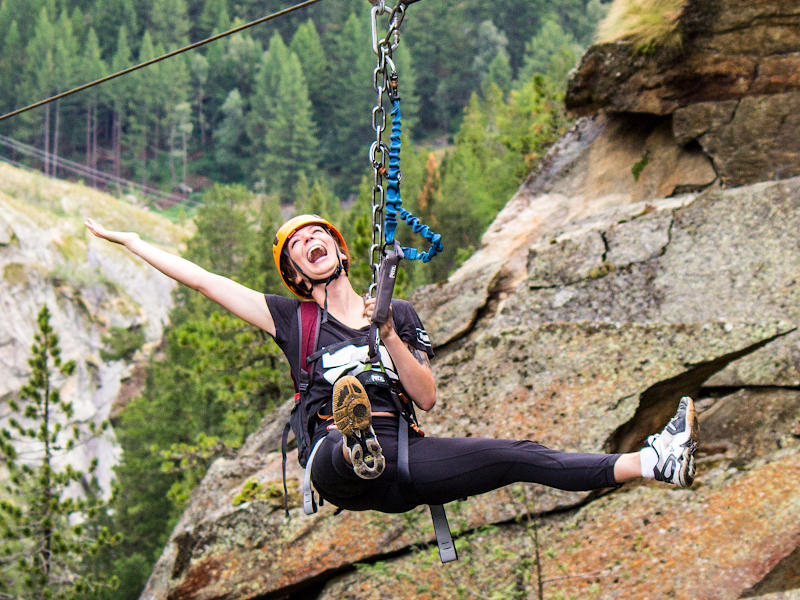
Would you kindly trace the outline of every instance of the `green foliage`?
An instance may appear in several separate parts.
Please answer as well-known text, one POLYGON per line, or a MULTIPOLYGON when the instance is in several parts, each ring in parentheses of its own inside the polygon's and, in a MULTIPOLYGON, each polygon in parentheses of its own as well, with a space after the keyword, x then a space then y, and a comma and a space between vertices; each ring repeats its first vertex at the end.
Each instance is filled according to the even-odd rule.
POLYGON ((299 176, 305 173, 313 173, 316 169, 318 150, 307 85, 299 59, 284 44, 279 35, 275 34, 270 42, 269 50, 264 55, 256 81, 252 112, 248 129, 254 151, 262 157, 256 164, 254 176, 264 190, 278 195, 283 199, 287 199, 299 176))
POLYGON ((491 83, 485 97, 472 96, 453 149, 444 156, 438 175, 431 172, 437 168, 429 162, 425 193, 417 198, 417 202, 424 201, 426 211, 431 215, 431 226, 443 235, 445 249, 430 265, 432 281, 443 279, 475 250, 484 230, 543 155, 545 151, 566 129, 567 121, 562 108, 560 92, 555 89, 552 81, 543 76, 536 76, 511 92, 506 102, 499 87, 491 83))
MULTIPOLYGON (((123 453, 123 461, 116 469, 119 492, 114 503, 114 527, 126 532, 119 557, 107 559, 107 569, 120 574, 121 588, 113 598, 137 598, 171 528, 192 491, 214 459, 238 447, 276 404, 291 396, 291 384, 281 351, 267 334, 220 310, 218 306, 190 289, 179 288, 163 346, 149 364, 144 392, 127 406, 115 428, 123 453)), ((215 186, 205 194, 195 220, 196 230, 183 255, 211 271, 229 276, 252 288, 277 291, 281 285, 272 265, 271 241, 281 217, 276 201, 252 194, 240 186, 215 186)))
POLYGON ((100 356, 103 361, 130 360, 135 352, 141 348, 145 341, 145 336, 141 326, 134 326, 129 328, 117 327, 111 327, 109 331, 103 338, 104 348, 100 352, 100 356))
POLYGON ((638 180, 642 172, 649 163, 649 152, 645 151, 641 158, 632 166, 631 171, 635 181, 639 181, 638 180))
POLYGON ((65 599, 96 598, 105 590, 116 588, 116 577, 92 573, 90 557, 119 543, 120 537, 107 527, 94 527, 91 521, 106 510, 95 475, 97 460, 93 461, 84 473, 67 464, 60 469, 56 467, 70 450, 105 430, 109 423, 84 427, 75 417, 72 403, 61 398, 58 382, 74 373, 75 361, 62 362, 58 335, 51 328, 49 309, 44 305, 37 317, 37 328, 29 362, 31 374, 19 397, 10 401, 8 425, 0 430, 0 452, 9 477, 3 482, 0 506, 0 538, 4 549, 0 554, 0 596, 8 599, 47 598, 65 599))

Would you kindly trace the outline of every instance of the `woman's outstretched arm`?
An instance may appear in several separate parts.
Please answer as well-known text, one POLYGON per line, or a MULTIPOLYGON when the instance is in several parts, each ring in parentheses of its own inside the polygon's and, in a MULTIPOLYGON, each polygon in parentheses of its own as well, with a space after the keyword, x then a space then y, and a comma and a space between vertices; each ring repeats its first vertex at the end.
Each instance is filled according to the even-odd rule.
POLYGON ((264 330, 271 335, 275 336, 275 326, 262 293, 246 287, 230 279, 210 272, 192 262, 163 250, 141 239, 137 233, 112 231, 106 229, 100 224, 88 218, 84 224, 95 236, 123 246, 169 277, 201 293, 249 323, 264 330))

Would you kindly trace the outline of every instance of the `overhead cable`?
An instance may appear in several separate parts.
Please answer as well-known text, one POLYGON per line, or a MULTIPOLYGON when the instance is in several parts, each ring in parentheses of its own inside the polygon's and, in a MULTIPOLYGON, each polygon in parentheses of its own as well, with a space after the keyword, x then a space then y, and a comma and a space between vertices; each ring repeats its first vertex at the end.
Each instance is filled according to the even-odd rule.
POLYGON ((61 99, 145 67, 199 47, 222 38, 285 15, 320 1, 321 0, 306 0, 298 4, 236 27, 208 38, 162 55, 80 86, 34 103, 0 116, 0 121, 13 117, 30 110, 61 99))

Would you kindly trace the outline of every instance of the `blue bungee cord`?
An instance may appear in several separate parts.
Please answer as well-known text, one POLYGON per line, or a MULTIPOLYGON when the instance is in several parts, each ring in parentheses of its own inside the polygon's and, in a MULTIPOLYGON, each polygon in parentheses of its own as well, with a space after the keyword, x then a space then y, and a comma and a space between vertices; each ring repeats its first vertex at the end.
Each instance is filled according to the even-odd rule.
POLYGON ((400 193, 400 183, 401 177, 400 160, 402 120, 396 74, 392 74, 389 89, 392 105, 392 123, 390 140, 388 168, 386 178, 387 182, 384 221, 385 242, 388 246, 394 244, 394 238, 399 215, 411 228, 413 232, 421 236, 431 244, 425 252, 409 247, 402 246, 403 258, 410 260, 419 260, 425 263, 429 262, 435 255, 442 251, 443 247, 441 235, 434 232, 417 217, 402 207, 402 201, 400 193))

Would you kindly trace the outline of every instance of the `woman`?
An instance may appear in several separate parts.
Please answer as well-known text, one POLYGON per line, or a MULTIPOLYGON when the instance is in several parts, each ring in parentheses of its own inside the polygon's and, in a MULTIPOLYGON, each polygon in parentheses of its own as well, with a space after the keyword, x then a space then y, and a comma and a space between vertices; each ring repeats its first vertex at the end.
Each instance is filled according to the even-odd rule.
POLYGON ((317 357, 312 358, 311 384, 304 401, 312 417, 313 443, 320 442, 313 459, 312 480, 321 497, 342 509, 402 512, 421 504, 439 504, 486 492, 514 482, 532 482, 572 491, 609 488, 644 476, 688 488, 695 475, 694 453, 699 429, 692 399, 682 398, 675 416, 661 433, 649 437, 642 451, 624 454, 592 454, 555 451, 530 441, 475 438, 429 438, 409 429, 407 448, 411 485, 407 485, 398 466, 398 394, 410 399, 419 408, 428 412, 436 403, 436 387, 429 360, 434 355, 426 332, 413 307, 407 301, 393 300, 389 319, 380 326, 379 361, 370 361, 365 340, 376 301, 362 298, 348 280, 349 254, 341 232, 324 219, 314 215, 300 215, 281 226, 273 242, 273 256, 285 284, 299 299, 257 292, 142 241, 136 233, 109 231, 90 219, 85 224, 94 235, 122 245, 165 274, 207 296, 247 322, 266 331, 278 342, 296 374, 300 363, 297 303, 305 299, 315 302, 321 314, 317 357), (390 384, 364 386, 364 375, 378 374, 390 384))

